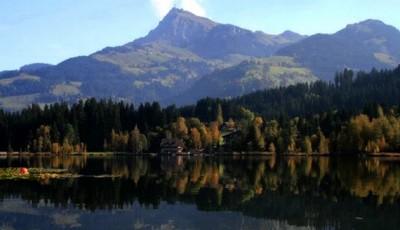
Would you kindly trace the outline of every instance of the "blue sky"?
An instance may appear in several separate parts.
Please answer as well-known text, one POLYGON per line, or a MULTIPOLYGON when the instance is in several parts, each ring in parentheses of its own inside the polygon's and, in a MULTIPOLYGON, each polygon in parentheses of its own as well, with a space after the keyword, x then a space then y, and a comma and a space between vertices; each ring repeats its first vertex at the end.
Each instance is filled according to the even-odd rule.
POLYGON ((0 0, 0 70, 15 69, 25 64, 39 62, 56 64, 70 57, 81 55, 87 55, 107 46, 115 46, 124 44, 145 35, 152 29, 171 7, 176 6, 210 18, 218 22, 234 24, 243 27, 275 34, 280 33, 287 29, 310 35, 318 32, 333 33, 348 24, 371 18, 380 20, 400 28, 399 0, 342 0, 338 1, 330 0, 33 0, 0 0))

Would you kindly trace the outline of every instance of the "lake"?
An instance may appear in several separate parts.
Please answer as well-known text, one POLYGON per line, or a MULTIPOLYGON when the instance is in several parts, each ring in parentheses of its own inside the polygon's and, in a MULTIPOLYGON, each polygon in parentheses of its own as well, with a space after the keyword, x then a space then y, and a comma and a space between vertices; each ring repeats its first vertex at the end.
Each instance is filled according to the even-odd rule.
POLYGON ((159 158, 124 156, 91 156, 43 157, 0 157, 0 168, 20 167, 50 169, 64 169, 71 177, 42 177, 26 179, 0 179, 0 229, 184 229, 364 229, 400 229, 400 160, 385 158, 317 157, 170 157, 159 158))

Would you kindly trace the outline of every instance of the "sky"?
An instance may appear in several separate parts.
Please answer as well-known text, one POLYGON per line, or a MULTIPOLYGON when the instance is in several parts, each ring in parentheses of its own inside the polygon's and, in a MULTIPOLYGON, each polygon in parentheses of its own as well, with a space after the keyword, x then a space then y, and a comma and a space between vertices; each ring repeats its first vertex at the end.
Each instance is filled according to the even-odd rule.
POLYGON ((20 66, 31 63, 45 63, 56 64, 68 58, 83 55, 88 55, 105 47, 122 45, 147 34, 151 29, 155 28, 164 15, 174 6, 190 11, 198 15, 208 17, 217 22, 233 24, 253 30, 258 30, 273 34, 277 34, 289 29, 302 34, 311 35, 315 33, 334 33, 349 24, 368 19, 379 19, 400 29, 400 15, 398 11, 400 4, 400 0, 254 0, 0 0, 0 70, 18 69, 20 66))

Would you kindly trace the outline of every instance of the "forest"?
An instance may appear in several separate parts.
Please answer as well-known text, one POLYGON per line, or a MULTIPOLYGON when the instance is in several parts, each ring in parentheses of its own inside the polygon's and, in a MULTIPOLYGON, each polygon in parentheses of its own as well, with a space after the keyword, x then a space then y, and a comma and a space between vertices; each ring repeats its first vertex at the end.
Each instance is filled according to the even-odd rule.
POLYGON ((160 141, 165 138, 176 138, 182 140, 188 150, 201 150, 209 152, 230 151, 266 151, 280 154, 291 153, 331 153, 354 154, 389 152, 400 152, 400 117, 399 113, 400 95, 400 66, 393 70, 387 70, 355 73, 348 69, 336 75, 334 82, 317 82, 261 91, 231 99, 215 99, 207 98, 199 101, 194 105, 179 108, 173 105, 163 108, 156 102, 137 105, 109 100, 83 99, 71 105, 62 102, 44 106, 34 105, 17 112, 0 111, 0 151, 67 153, 93 151, 113 151, 139 153, 160 151, 160 141), (229 141, 223 138, 227 132, 234 132, 238 134, 231 137, 229 141))

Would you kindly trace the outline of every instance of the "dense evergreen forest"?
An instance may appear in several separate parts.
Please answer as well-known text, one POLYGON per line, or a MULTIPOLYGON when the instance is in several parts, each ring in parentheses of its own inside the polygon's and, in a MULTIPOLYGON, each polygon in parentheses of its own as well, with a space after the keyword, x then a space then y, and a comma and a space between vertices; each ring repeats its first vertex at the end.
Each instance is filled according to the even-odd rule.
MULTIPOLYGON (((196 105, 182 108, 182 112, 187 116, 200 116, 201 120, 211 121, 213 112, 209 108, 215 108, 217 104, 221 104, 227 117, 234 117, 237 113, 237 107, 242 106, 261 115, 266 118, 272 119, 284 116, 291 117, 298 116, 302 117, 335 110, 344 111, 350 114, 357 114, 369 109, 375 110, 377 104, 387 107, 396 106, 400 104, 400 66, 393 70, 386 70, 378 71, 374 69, 370 73, 361 72, 355 73, 350 70, 345 70, 341 73, 337 73, 333 82, 318 81, 311 84, 299 84, 287 87, 259 91, 239 97, 227 100, 213 99, 208 98, 198 101, 196 105)), ((373 111, 365 111, 370 113, 373 111)))
POLYGON ((373 70, 369 73, 360 72, 356 74, 349 70, 337 74, 333 83, 319 81, 311 84, 300 84, 288 87, 262 91, 232 99, 202 99, 196 105, 179 108, 172 106, 162 108, 157 102, 142 104, 137 106, 120 102, 90 99, 72 104, 58 103, 42 107, 35 105, 18 112, 0 111, 0 151, 22 151, 64 153, 91 151, 118 151, 138 153, 148 151, 157 152, 162 138, 178 138, 185 142, 187 149, 204 149, 210 151, 267 151, 281 153, 303 152, 308 153, 375 153, 385 151, 400 152, 400 119, 398 106, 400 102, 400 65, 397 69, 380 71, 373 70), (232 141, 227 141, 221 137, 227 132, 237 132, 232 141))

